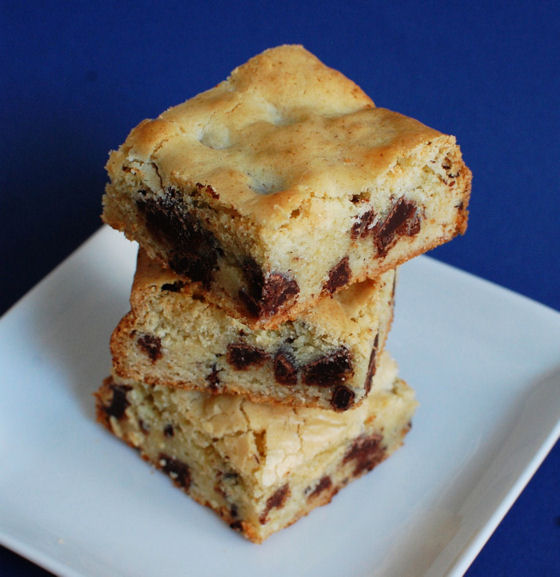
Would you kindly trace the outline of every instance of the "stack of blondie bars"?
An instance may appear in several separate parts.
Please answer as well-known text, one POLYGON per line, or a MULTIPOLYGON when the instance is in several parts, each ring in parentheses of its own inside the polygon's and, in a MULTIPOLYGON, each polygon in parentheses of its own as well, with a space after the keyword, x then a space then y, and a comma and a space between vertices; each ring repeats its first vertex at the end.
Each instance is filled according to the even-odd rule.
POLYGON ((454 138, 392 111, 377 107, 358 86, 299 46, 279 46, 250 59, 216 87, 139 124, 108 161, 109 182, 103 202, 103 220, 139 244, 137 267, 130 298, 131 309, 111 335, 112 373, 97 393, 97 419, 199 502, 213 509, 233 528, 257 543, 328 501, 345 485, 373 468, 401 445, 416 407, 414 392, 398 375, 396 364, 384 347, 392 323, 397 266, 465 231, 471 179, 454 138))

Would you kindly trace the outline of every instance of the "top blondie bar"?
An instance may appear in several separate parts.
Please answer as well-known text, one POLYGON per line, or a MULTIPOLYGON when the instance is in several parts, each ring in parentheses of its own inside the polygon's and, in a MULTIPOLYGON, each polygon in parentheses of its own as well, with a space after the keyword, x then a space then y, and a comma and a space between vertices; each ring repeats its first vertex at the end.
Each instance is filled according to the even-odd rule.
POLYGON ((106 168, 110 178, 103 201, 103 220, 140 244, 148 254, 179 274, 199 283, 209 300, 252 326, 272 327, 293 318, 320 299, 356 282, 373 278, 415 256, 451 239, 466 230, 471 177, 454 137, 440 133, 411 118, 374 105, 371 99, 350 79, 328 67, 301 46, 287 45, 267 50, 235 69, 227 80, 133 129, 122 146, 111 154, 106 168))

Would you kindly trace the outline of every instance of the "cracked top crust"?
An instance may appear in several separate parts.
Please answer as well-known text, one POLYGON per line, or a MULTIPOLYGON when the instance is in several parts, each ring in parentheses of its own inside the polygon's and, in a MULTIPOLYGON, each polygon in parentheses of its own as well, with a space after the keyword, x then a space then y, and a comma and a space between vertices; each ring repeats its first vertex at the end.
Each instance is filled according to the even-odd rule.
POLYGON ((375 107, 371 99, 356 85, 342 74, 326 66, 301 46, 281 46, 265 51, 234 70, 226 81, 184 103, 169 109, 154 120, 145 120, 134 129, 119 150, 111 153, 107 169, 113 185, 119 187, 143 186, 158 191, 171 187, 184 191, 206 186, 213 205, 248 218, 256 224, 277 227, 287 222, 305 199, 357 194, 371 186, 375 175, 385 173, 395 167, 400 158, 432 144, 452 148, 456 145, 454 137, 443 135, 415 120, 385 109, 375 107))

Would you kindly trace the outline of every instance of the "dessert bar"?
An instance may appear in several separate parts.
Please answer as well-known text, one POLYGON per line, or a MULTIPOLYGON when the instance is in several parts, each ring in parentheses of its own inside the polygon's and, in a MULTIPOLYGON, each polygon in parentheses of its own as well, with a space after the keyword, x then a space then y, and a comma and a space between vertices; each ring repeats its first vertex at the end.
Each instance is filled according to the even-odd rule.
POLYGON ((162 113, 158 118, 141 122, 107 161, 109 180, 104 197, 103 220, 145 248, 149 254, 180 275, 198 283, 206 298, 253 326, 272 328, 310 308, 318 301, 351 284, 376 276, 466 231, 471 176, 453 136, 440 133, 411 118, 374 105, 370 98, 348 78, 323 64, 301 46, 282 46, 265 51, 233 71, 228 79, 209 90, 162 113))
POLYGON ((396 271, 390 270, 375 280, 369 280, 353 285, 330 298, 321 300, 315 307, 273 329, 251 328, 208 301, 198 284, 183 281, 181 277, 152 260, 140 249, 130 298, 131 310, 118 325, 111 338, 114 372, 119 377, 155 384, 201 390, 212 393, 228 393, 243 394, 256 402, 279 403, 345 410, 358 403, 368 394, 376 369, 377 359, 383 348, 392 320, 396 271))
POLYGON ((254 542, 261 542, 275 532, 292 524, 318 506, 327 504, 343 486, 371 470, 399 447, 409 429, 416 403, 412 389, 399 379, 395 362, 384 352, 381 357, 372 392, 361 405, 343 413, 327 410, 255 404, 240 396, 218 395, 108 378, 97 394, 97 418, 115 435, 139 451, 143 458, 168 475, 174 484, 200 503, 213 509, 232 528, 254 542))

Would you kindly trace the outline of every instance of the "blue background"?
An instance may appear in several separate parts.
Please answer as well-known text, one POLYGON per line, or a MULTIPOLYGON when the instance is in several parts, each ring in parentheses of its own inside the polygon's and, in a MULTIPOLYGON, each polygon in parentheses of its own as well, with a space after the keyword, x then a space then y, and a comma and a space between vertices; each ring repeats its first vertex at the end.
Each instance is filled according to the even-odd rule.
MULTIPOLYGON (((353 1, 209 2, 0 2, 1 85, 0 98, 1 149, 0 194, 0 245, 2 269, 0 313, 11 305, 100 226, 100 199, 106 178, 103 169, 109 149, 117 147, 137 122, 218 83, 236 66, 267 47, 285 43, 302 43, 329 65, 344 72, 372 96, 376 104, 410 115, 433 127, 456 135, 474 176, 468 234, 433 252, 433 256, 560 310, 560 199, 560 8, 558 2, 373 2, 353 1)), ((558 575, 560 563, 560 448, 555 448, 469 570, 468 576, 558 575)), ((47 573, 10 552, 0 549, 0 575, 39 576, 47 573)))

